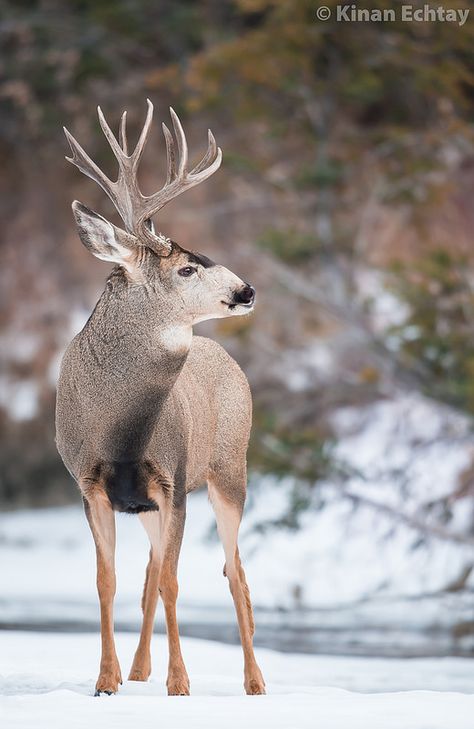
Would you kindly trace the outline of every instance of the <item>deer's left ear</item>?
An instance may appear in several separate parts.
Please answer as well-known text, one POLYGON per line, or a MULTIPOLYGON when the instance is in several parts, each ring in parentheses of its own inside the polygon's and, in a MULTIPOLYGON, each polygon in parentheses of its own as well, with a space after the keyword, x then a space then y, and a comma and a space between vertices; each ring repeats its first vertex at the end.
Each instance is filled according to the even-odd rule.
POLYGON ((73 201, 72 207, 80 238, 85 247, 95 256, 99 259, 116 263, 122 265, 130 274, 135 267, 137 242, 135 237, 112 224, 104 218, 78 201, 73 201))

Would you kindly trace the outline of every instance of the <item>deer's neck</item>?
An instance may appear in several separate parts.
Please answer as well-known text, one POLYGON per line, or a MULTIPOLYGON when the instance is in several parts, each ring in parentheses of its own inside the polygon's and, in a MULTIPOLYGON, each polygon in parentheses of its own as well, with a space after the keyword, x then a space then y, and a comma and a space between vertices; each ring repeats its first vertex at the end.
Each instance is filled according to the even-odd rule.
POLYGON ((184 324, 172 315, 166 301, 147 296, 144 290, 134 291, 132 296, 111 295, 106 289, 81 335, 81 348, 83 357, 94 379, 91 385, 101 411, 108 409, 103 429, 104 450, 120 460, 136 460, 147 446, 162 407, 177 379, 186 360, 192 340, 192 328, 190 324, 184 324))
POLYGON ((139 371, 143 379, 147 371, 147 366, 153 370, 156 379, 156 370, 162 373, 163 383, 167 380, 168 375, 172 377, 176 369, 180 370, 187 356, 192 340, 192 327, 190 321, 185 321, 181 312, 175 311, 166 297, 151 296, 143 286, 131 290, 114 292, 104 291, 83 331, 84 338, 99 366, 103 369, 109 369, 117 376, 131 374, 133 370, 139 371), (116 365, 120 362, 121 368, 117 372, 116 365))

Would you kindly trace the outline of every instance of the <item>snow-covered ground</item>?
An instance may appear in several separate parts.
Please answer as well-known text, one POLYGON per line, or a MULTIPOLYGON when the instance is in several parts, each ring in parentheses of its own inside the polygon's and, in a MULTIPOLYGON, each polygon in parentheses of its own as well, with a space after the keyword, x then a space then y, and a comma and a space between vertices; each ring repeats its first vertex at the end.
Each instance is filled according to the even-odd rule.
MULTIPOLYGON (((266 696, 247 697, 243 693, 240 648, 184 638, 183 651, 191 682, 191 697, 166 697, 165 685, 167 653, 165 637, 155 636, 153 642, 154 670, 147 684, 125 682, 116 696, 93 698, 99 647, 98 635, 67 635, 9 632, 1 635, 0 674, 0 722, 5 729, 85 729, 118 729, 162 727, 166 729, 220 729, 246 726, 250 729, 347 729, 466 729, 472 729, 474 704, 473 662, 466 659, 416 660, 410 661, 289 655, 261 649, 256 652, 268 685, 266 696)), ((130 665, 138 637, 128 634, 117 634, 117 648, 124 675, 130 665)))
MULTIPOLYGON (((250 489, 248 506, 241 529, 241 546, 255 604, 265 608, 286 609, 297 607, 333 607, 377 596, 419 595, 443 589, 472 556, 472 549, 436 539, 413 546, 418 540, 417 532, 369 506, 361 505, 356 512, 350 500, 344 500, 332 484, 320 484, 315 495, 324 499, 324 508, 309 511, 302 517, 300 530, 295 532, 282 529, 254 530, 253 526, 277 519, 285 511, 289 495, 288 483, 277 484, 265 478, 256 489, 250 489)), ((0 555, 2 566, 0 577, 0 615, 4 615, 9 600, 41 603, 43 599, 80 603, 95 595, 93 542, 81 507, 68 507, 47 510, 0 513, 0 555)), ((228 589, 222 574, 223 552, 213 533, 214 519, 205 490, 189 496, 186 527, 180 563, 180 596, 183 604, 224 606, 228 604, 228 589)), ((408 514, 414 514, 420 503, 436 496, 453 478, 453 472, 466 464, 466 455, 459 448, 437 454, 424 452, 425 463, 433 463, 440 478, 431 481, 421 458, 412 458, 413 481, 407 494, 399 493, 389 478, 382 482, 373 454, 359 435, 349 435, 338 448, 344 456, 351 448, 354 460, 367 462, 365 479, 354 477, 349 484, 353 491, 400 508, 408 514)), ((148 551, 147 538, 135 516, 119 514, 117 518, 117 542, 119 585, 118 602, 140 595, 148 551)), ((384 432, 383 404, 373 411, 375 425, 386 440, 390 440, 391 431, 384 432)), ((404 473, 410 477, 407 450, 399 446, 396 456, 404 473)), ((462 522, 462 507, 470 506, 468 499, 452 506, 460 510, 458 522, 462 522)), ((404 428, 409 421, 407 408, 404 428)))
MULTIPOLYGON (((320 486, 317 493, 324 498, 324 508, 311 510, 303 517, 301 530, 294 532, 282 530, 254 531, 253 525, 276 518, 285 510, 289 491, 288 485, 265 481, 250 491, 249 505, 242 527, 241 550, 257 614, 257 641, 289 650, 330 652, 381 653, 388 655, 466 654, 473 649, 473 636, 453 634, 453 625, 472 619, 472 594, 439 593, 472 557, 472 551, 442 540, 430 540, 415 546, 417 535, 408 527, 394 522, 367 505, 355 509, 329 484, 320 486), (311 632, 317 625, 320 633, 311 632)), ((0 625, 95 626, 98 616, 93 541, 80 506, 45 510, 0 514, 0 625)), ((231 598, 222 572, 223 556, 221 545, 212 534, 214 519, 205 491, 190 495, 186 528, 179 569, 179 612, 181 622, 213 624, 213 631, 187 630, 188 634, 232 640, 237 638, 231 598)), ((116 618, 119 626, 136 630, 140 620, 140 600, 148 551, 147 539, 136 516, 118 515, 116 618)), ((350 411, 343 416, 347 434, 339 448, 360 461, 365 458, 370 476, 370 441, 357 434, 350 411)), ((350 483, 352 489, 392 503, 399 497, 390 479, 376 487, 377 470, 370 480, 350 483)), ((386 410, 394 405, 381 403, 371 412, 383 446, 391 437, 386 410)), ((425 478, 421 462, 414 461, 414 486, 402 507, 414 512, 424 492, 415 488, 425 478)), ((459 449, 444 455, 451 466, 436 460, 436 467, 446 480, 465 463, 459 449)), ((407 403, 403 438, 411 437, 409 410, 407 403)), ((398 448, 390 457, 404 459, 408 446, 401 448, 401 435, 398 448)), ((439 481, 432 488, 441 489, 439 481)))

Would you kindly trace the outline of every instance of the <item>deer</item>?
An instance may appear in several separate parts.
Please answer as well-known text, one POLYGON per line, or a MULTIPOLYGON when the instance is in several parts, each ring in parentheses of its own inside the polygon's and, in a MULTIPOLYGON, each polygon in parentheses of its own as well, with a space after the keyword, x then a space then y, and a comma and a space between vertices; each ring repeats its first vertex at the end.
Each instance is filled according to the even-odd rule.
POLYGON ((235 360, 214 340, 192 334, 194 325, 204 320, 249 314, 255 306, 255 288, 225 267, 155 231, 152 217, 177 196, 208 179, 221 165, 222 153, 209 129, 207 151, 199 163, 189 170, 187 139, 177 114, 170 108, 173 132, 163 123, 168 171, 162 188, 150 195, 142 195, 136 175, 152 125, 153 105, 148 99, 146 119, 133 152, 129 152, 125 111, 121 116, 117 139, 98 106, 99 123, 118 164, 118 178, 113 182, 93 161, 67 129, 63 128, 73 155, 65 159, 100 186, 112 202, 124 225, 119 227, 76 200, 71 204, 81 243, 98 259, 115 264, 90 318, 65 351, 60 368, 56 407, 56 442, 60 456, 79 488, 86 516, 95 543, 97 586, 100 609, 101 661, 94 695, 117 693, 122 677, 114 640, 113 606, 116 589, 115 558, 115 512, 137 514, 148 536, 150 548, 142 599, 142 627, 128 679, 132 681, 147 681, 151 673, 150 646, 159 596, 164 608, 169 653, 167 695, 189 695, 190 684, 182 655, 176 609, 178 592, 177 569, 185 523, 187 495, 206 483, 225 557, 224 571, 235 607, 244 659, 244 686, 247 694, 265 694, 265 683, 253 650, 254 618, 248 585, 239 555, 238 534, 246 498, 247 478, 246 456, 252 419, 252 401, 248 381, 235 360))

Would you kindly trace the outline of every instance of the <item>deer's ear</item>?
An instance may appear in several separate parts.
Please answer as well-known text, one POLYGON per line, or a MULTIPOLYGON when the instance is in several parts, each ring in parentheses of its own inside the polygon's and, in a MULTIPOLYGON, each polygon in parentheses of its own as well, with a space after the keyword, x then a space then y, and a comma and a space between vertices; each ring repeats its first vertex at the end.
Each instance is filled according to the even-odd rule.
POLYGON ((72 207, 80 238, 85 247, 95 256, 99 259, 119 264, 125 267, 127 271, 132 272, 136 258, 135 253, 137 242, 134 236, 113 225, 104 218, 78 201, 73 201, 72 207))

